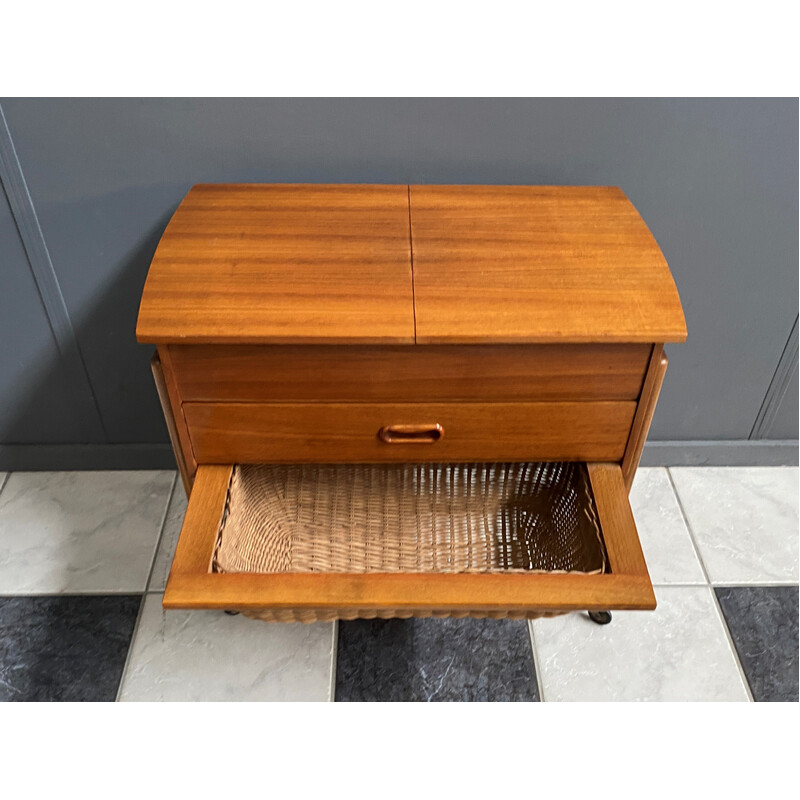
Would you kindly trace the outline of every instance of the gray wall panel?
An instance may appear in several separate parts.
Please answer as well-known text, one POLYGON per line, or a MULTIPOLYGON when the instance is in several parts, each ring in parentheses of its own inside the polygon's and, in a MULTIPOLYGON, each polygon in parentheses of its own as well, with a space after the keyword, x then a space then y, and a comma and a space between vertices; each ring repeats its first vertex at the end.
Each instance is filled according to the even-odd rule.
POLYGON ((324 100, 9 99, 2 102, 111 442, 164 442, 166 437, 147 365, 149 349, 135 344, 133 332, 140 291, 159 234, 190 184, 203 181, 318 181, 456 183, 616 184, 626 191, 647 221, 671 265, 686 310, 689 342, 668 348, 671 364, 651 433, 652 440, 747 440, 797 312, 797 219, 798 125, 796 100, 627 100, 581 99, 485 100, 324 100))
POLYGON ((77 410, 73 405, 68 380, 31 272, 4 191, 0 189, 0 366, 0 443, 50 443, 82 441, 85 437, 77 410))

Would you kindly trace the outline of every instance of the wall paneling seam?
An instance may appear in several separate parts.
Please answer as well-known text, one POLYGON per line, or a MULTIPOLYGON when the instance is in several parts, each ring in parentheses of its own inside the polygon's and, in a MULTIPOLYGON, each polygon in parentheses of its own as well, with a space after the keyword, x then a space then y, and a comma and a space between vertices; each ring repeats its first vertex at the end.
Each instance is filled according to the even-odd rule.
POLYGON ((3 110, 0 105, 0 179, 41 301, 58 351, 66 370, 71 394, 85 435, 92 438, 100 436, 107 442, 108 436, 96 398, 43 233, 22 169, 3 110))
POLYGON ((778 410, 789 387, 793 372, 798 363, 798 317, 796 317, 792 328, 750 433, 749 439, 763 439, 768 438, 778 410))

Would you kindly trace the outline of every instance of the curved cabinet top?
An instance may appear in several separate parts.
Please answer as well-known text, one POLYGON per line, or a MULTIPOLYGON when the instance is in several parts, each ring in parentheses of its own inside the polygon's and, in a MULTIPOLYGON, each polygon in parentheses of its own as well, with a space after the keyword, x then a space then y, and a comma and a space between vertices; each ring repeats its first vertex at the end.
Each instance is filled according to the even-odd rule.
POLYGON ((143 292, 136 336, 143 342, 172 342, 366 344, 597 342, 668 342, 686 339, 686 327, 678 293, 661 250, 638 212, 620 189, 609 187, 208 184, 193 187, 171 220, 156 251, 143 292))

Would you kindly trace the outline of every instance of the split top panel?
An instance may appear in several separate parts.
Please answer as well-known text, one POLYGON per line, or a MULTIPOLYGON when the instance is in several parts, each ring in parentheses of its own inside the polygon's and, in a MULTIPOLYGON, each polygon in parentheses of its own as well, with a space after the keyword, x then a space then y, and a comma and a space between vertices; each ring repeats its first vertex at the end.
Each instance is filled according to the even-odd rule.
POLYGON ((661 250, 633 205, 618 187, 201 184, 192 188, 175 213, 157 249, 143 292, 136 335, 141 342, 157 343, 302 344, 615 343, 683 341, 687 333, 677 290, 661 250))

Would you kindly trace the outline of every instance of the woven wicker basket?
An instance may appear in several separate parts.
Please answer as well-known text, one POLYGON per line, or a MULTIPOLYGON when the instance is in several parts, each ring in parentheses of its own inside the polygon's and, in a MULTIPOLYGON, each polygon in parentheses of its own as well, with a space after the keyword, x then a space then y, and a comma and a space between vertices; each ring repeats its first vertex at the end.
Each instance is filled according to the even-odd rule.
MULTIPOLYGON (((572 463, 482 464, 460 464, 236 466, 233 470, 211 570, 226 573, 327 572, 352 573, 579 572, 593 575, 606 570, 606 555, 584 464, 572 463)), ((343 611, 321 610, 265 610, 242 612, 249 616, 272 621, 309 621, 363 617, 460 616, 451 612, 369 609, 343 611)), ((546 616, 535 612, 519 614, 480 612, 470 616, 546 616)))

